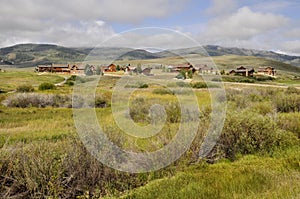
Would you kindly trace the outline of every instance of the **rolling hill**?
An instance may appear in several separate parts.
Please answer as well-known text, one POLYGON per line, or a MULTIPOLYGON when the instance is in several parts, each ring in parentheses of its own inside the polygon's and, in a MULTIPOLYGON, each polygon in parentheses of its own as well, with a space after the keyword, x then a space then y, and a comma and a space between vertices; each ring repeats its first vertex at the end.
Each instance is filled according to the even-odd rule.
POLYGON ((275 61, 276 63, 281 62, 287 64, 286 66, 291 65, 300 67, 300 57, 281 54, 270 51, 236 48, 228 48, 211 45, 204 46, 203 48, 198 47, 167 50, 154 53, 141 49, 124 48, 114 47, 88 48, 83 48, 65 47, 49 44, 21 44, 0 49, 0 58, 2 64, 10 64, 15 65, 18 67, 28 67, 40 64, 79 62, 86 60, 108 60, 112 61, 116 59, 119 60, 142 60, 151 59, 168 58, 178 56, 186 56, 195 54, 206 55, 208 54, 213 57, 229 55, 243 56, 246 60, 248 57, 264 58, 275 61))

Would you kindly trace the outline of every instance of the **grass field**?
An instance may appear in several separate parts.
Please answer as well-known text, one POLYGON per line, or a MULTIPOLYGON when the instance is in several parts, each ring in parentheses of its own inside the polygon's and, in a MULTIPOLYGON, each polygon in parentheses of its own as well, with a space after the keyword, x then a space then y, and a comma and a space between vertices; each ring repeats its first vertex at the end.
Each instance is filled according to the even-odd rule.
MULTIPOLYGON (((200 147, 210 125, 212 109, 210 103, 212 99, 208 90, 202 86, 203 80, 199 77, 194 77, 191 84, 199 83, 200 87, 191 89, 197 98, 200 111, 200 124, 193 142, 181 157, 166 168, 146 173, 134 174, 113 170, 95 159, 84 147, 77 133, 73 118, 74 114, 71 108, 58 106, 65 100, 62 96, 71 96, 74 86, 64 85, 52 90, 38 91, 38 87, 42 82, 57 83, 63 81, 63 76, 52 74, 38 75, 30 71, 21 69, 10 69, 0 75, 1 90, 6 91, 16 90, 19 85, 28 84, 34 86, 36 97, 54 96, 55 105, 47 105, 43 108, 28 106, 24 108, 0 106, 0 197, 5 198, 13 197, 21 198, 143 198, 300 198, 300 156, 299 152, 300 136, 300 91, 295 87, 281 88, 260 88, 241 84, 237 86, 226 86, 227 110, 223 131, 213 150, 203 160, 198 158, 200 147)), ((167 115, 165 124, 158 134, 149 138, 137 138, 118 128, 111 111, 113 90, 120 77, 103 76, 96 88, 95 110, 99 123, 110 140, 123 149, 138 152, 151 152, 162 148, 174 138, 179 127, 181 114, 177 102, 177 94, 188 104, 191 96, 185 87, 188 82, 181 82, 177 88, 177 82, 168 82, 167 88, 158 84, 146 82, 128 83, 123 88, 135 89, 129 101, 130 109, 128 114, 137 125, 144 126, 152 123, 149 110, 153 104, 159 104, 163 106, 167 115)), ((31 94, 22 93, 23 98, 13 98, 21 93, 0 93, 0 101, 15 100, 22 101, 31 94)), ((297 84, 298 80, 292 80, 293 71, 276 83, 287 86, 297 84)), ((81 84, 89 83, 94 77, 85 80, 81 84)), ((128 102, 121 98, 120 105, 128 102)), ((234 57, 227 58, 232 61, 234 57)), ((225 61, 220 57, 220 62, 225 61)), ((91 105, 95 102, 91 99, 91 105)), ((221 88, 211 88, 217 90, 221 88)))
POLYGON ((192 199, 205 198, 266 198, 270 199, 277 198, 298 198, 300 193, 300 168, 299 164, 300 156, 298 152, 300 147, 296 147, 285 151, 280 151, 271 157, 263 157, 254 155, 241 157, 240 159, 232 163, 226 161, 211 165, 201 162, 188 168, 183 171, 179 172, 174 176, 153 181, 145 186, 132 191, 121 197, 124 198, 190 198, 192 199))

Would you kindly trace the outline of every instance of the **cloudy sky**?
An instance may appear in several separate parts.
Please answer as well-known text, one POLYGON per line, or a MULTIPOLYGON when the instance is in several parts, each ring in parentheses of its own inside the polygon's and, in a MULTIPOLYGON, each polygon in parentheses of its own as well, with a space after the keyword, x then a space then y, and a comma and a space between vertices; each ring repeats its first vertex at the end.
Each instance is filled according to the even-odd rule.
MULTIPOLYGON (((284 53, 300 55, 300 0, 174 0, 151 0, 147 1, 135 0, 50 0, 0 0, 1 4, 0 11, 0 48, 21 43, 49 43, 67 46, 88 46, 93 47, 106 40, 110 40, 114 36, 135 28, 152 27, 166 28, 178 31, 194 39, 202 45, 211 44, 232 47, 239 47, 270 50, 284 53)), ((154 31, 147 35, 139 34, 139 31, 129 31, 131 35, 127 38, 131 43, 143 41, 145 46, 152 44, 169 43, 168 48, 174 48, 184 47, 183 43, 178 42, 179 38, 170 31, 154 31)))

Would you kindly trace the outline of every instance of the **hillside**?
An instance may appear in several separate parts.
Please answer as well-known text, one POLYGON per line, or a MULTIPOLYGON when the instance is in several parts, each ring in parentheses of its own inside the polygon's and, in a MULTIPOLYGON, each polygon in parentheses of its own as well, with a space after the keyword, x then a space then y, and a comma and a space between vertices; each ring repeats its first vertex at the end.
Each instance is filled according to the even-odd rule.
POLYGON ((48 44, 22 44, 9 47, 0 49, 0 58, 10 62, 15 65, 24 67, 37 65, 38 64, 60 63, 64 63, 70 61, 79 61, 83 59, 86 55, 86 53, 79 50, 78 49, 68 48, 60 46, 48 44))
POLYGON ((194 54, 206 55, 213 56, 233 55, 246 56, 251 56, 270 59, 286 63, 287 64, 291 64, 300 67, 300 57, 298 56, 293 56, 281 54, 270 51, 266 51, 250 49, 238 48, 227 48, 219 46, 209 45, 207 45, 202 48, 198 47, 180 49, 163 51, 157 54, 160 56, 165 57, 170 55, 171 54, 183 55, 194 54))
MULTIPOLYGON (((112 61, 116 59, 119 60, 144 60, 164 58, 169 58, 179 56, 185 56, 198 54, 202 55, 206 55, 208 54, 213 57, 233 55, 238 57, 242 56, 244 60, 249 58, 248 57, 264 58, 269 60, 273 60, 276 65, 280 62, 283 67, 292 67, 291 65, 300 67, 300 57, 280 54, 270 51, 253 50, 249 49, 233 48, 227 48, 218 46, 208 45, 203 48, 198 47, 177 49, 173 50, 167 50, 154 53, 141 49, 124 48, 114 47, 84 48, 77 48, 65 47, 49 44, 21 44, 0 49, 0 58, 2 64, 10 64, 15 65, 18 67, 27 67, 34 66, 38 64, 60 63, 77 62, 88 60, 107 60, 112 61), (283 62, 287 65, 282 65, 283 62)), ((245 63, 237 63, 241 65, 245 63)))
POLYGON ((154 53, 152 53, 142 49, 136 49, 138 50, 133 50, 122 55, 117 59, 120 60, 135 60, 139 59, 137 60, 152 59, 161 58, 161 56, 157 55, 154 53))

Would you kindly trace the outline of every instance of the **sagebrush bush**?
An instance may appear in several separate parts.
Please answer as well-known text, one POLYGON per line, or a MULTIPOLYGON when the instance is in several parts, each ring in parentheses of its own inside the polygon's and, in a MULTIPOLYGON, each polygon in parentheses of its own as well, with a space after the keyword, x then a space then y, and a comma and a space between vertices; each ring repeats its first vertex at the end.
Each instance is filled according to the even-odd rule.
POLYGON ((300 113, 298 112, 294 112, 292 113, 283 113, 278 115, 277 124, 281 129, 289 131, 293 133, 299 138, 300 138, 300 113))
POLYGON ((97 95, 95 98, 95 107, 97 108, 101 108, 110 107, 111 105, 110 95, 109 97, 107 94, 103 94, 101 95, 97 95))
POLYGON ((282 93, 278 95, 277 96, 274 100, 275 100, 274 102, 278 112, 299 112, 300 110, 300 95, 298 94, 293 93, 291 94, 286 94, 282 93))
POLYGON ((34 90, 33 86, 26 84, 25 85, 21 85, 17 87, 17 92, 34 92, 34 90))
POLYGON ((50 106, 51 107, 71 107, 71 99, 69 96, 65 95, 44 94, 30 93, 17 93, 19 94, 12 95, 8 97, 6 101, 6 105, 9 107, 16 107, 20 108, 33 107, 37 107, 42 108, 50 106))
POLYGON ((267 116, 264 116, 257 113, 247 110, 242 112, 233 112, 227 113, 226 119, 222 133, 215 147, 217 149, 227 158, 231 159, 235 159, 237 154, 248 154, 270 152, 275 149, 279 147, 284 147, 293 145, 298 140, 292 133, 285 131, 279 129, 273 119, 267 116))
POLYGON ((192 88, 198 88, 196 89, 203 88, 207 88, 207 84, 204 82, 195 82, 191 84, 192 88))
POLYGON ((7 198, 13 197, 20 198, 43 198, 47 197, 56 198, 75 198, 81 196, 98 198, 107 195, 123 191, 143 185, 151 178, 150 174, 133 174, 117 171, 104 165, 93 157, 79 141, 75 140, 68 141, 64 141, 54 142, 44 141, 28 144, 19 144, 12 149, 8 147, 4 147, 0 156, 0 198, 7 198))
POLYGON ((40 90, 51 90, 56 88, 56 86, 54 84, 46 82, 42 83, 41 83, 38 88, 40 90))
POLYGON ((165 95, 169 94, 167 95, 174 95, 174 92, 172 90, 165 88, 157 88, 152 91, 153 94, 165 95))

